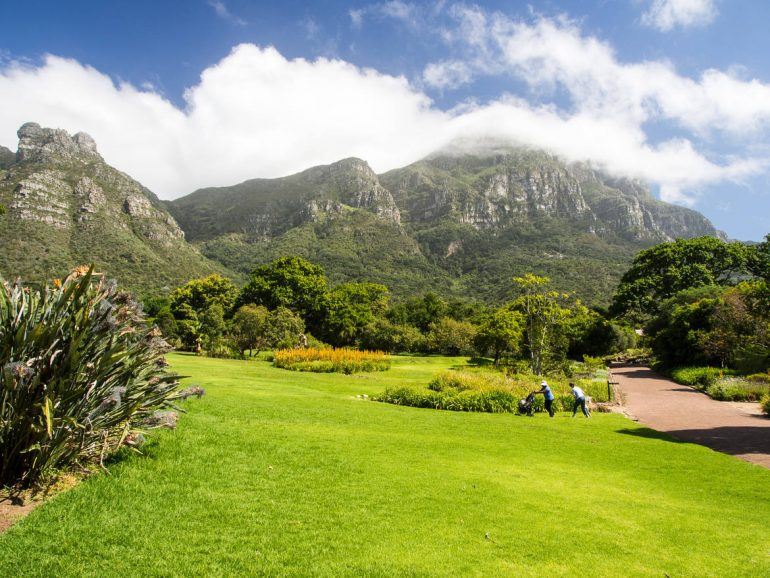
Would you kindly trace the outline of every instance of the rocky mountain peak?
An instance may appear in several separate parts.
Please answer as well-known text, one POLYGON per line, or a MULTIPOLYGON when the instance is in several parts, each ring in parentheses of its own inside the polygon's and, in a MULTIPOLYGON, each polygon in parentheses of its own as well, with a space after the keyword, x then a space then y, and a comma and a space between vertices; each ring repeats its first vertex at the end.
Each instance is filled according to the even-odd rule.
POLYGON ((69 162, 78 160, 82 161, 103 160, 97 150, 96 142, 91 136, 83 132, 79 132, 73 135, 62 129, 45 128, 34 122, 28 122, 21 126, 17 133, 19 140, 16 158, 18 162, 51 162, 62 161, 69 162))
MULTIPOLYGON (((338 200, 343 204, 356 208, 366 209, 382 218, 400 224, 400 212, 390 192, 382 186, 377 175, 371 168, 367 162, 358 158, 352 157, 327 165, 314 167, 302 173, 306 178, 319 186, 319 191, 325 189, 336 192, 339 196, 338 200)), ((319 201, 326 201, 324 192, 320 197, 311 201, 317 205, 319 201)))

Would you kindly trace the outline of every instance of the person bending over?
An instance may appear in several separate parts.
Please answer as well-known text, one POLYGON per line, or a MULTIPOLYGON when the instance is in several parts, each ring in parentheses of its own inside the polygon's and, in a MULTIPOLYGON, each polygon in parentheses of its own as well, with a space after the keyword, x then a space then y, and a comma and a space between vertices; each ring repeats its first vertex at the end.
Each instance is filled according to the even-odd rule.
POLYGON ((533 393, 539 394, 543 394, 545 402, 545 408, 551 418, 555 417, 554 416, 553 404, 555 397, 545 379, 541 383, 541 389, 533 393))
POLYGON ((581 408, 583 413, 587 419, 590 417, 590 413, 587 407, 586 401, 586 397, 584 391, 574 383, 569 383, 575 400, 573 411, 573 418, 575 417, 577 412, 578 408, 581 408))

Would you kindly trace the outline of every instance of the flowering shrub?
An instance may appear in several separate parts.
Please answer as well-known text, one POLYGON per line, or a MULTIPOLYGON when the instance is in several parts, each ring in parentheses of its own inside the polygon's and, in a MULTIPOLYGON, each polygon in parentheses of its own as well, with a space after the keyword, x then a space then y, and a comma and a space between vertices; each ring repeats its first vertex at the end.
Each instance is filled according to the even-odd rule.
POLYGON ((276 351, 274 355, 274 363, 276 367, 298 371, 323 372, 323 373, 338 372, 348 374, 359 372, 382 371, 390 368, 390 358, 386 353, 378 351, 365 351, 343 348, 339 349, 325 348, 298 348, 296 349, 285 349, 276 351))

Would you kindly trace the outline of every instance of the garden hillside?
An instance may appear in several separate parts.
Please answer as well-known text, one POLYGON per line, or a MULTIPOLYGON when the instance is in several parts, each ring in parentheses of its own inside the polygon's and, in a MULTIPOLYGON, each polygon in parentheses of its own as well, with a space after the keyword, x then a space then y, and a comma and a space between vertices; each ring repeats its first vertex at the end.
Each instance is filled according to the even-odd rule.
POLYGON ((302 373, 276 368, 266 361, 212 359, 172 353, 172 369, 207 389, 202 400, 185 403, 178 430, 151 436, 141 455, 132 453, 110 467, 110 475, 96 475, 46 503, 0 537, 0 576, 324 575, 384 575, 765 576, 770 574, 768 471, 696 445, 678 443, 615 414, 595 414, 589 421, 558 412, 555 418, 436 411, 375 402, 357 395, 375 396, 392 385, 424 387, 440 374, 465 365, 465 358, 396 356, 389 371, 354 375, 302 373))

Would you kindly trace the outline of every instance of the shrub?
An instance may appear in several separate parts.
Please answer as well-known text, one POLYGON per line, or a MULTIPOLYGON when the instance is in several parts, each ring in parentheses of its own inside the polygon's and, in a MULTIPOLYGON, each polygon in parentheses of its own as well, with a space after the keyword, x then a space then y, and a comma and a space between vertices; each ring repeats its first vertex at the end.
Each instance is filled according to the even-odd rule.
POLYGON ((765 413, 770 416, 770 391, 763 396, 763 397, 761 401, 761 405, 764 412, 765 413))
POLYGON ((671 370, 671 376, 674 381, 683 385, 688 385, 703 389, 715 384, 719 379, 727 375, 734 375, 734 371, 727 369, 723 369, 712 367, 682 367, 671 370))
POLYGON ((140 307, 131 297, 100 278, 95 280, 91 269, 79 268, 62 283, 58 281, 37 291, 15 284, 0 284, 0 485, 22 489, 39 484, 52 472, 69 466, 100 460, 118 449, 134 429, 150 422, 155 411, 169 405, 177 390, 177 376, 166 372, 162 356, 167 346, 157 329, 148 328, 140 307))
MULTIPOLYGON (((445 371, 439 374, 428 384, 427 388, 397 387, 388 388, 374 400, 400 405, 456 411, 466 411, 500 413, 518 411, 518 401, 539 388, 540 377, 532 375, 520 375, 508 377, 496 372, 445 371)), ((548 380, 555 397, 554 406, 556 410, 571 411, 574 405, 574 398, 566 381, 562 380, 548 380)), ((594 401, 607 401, 606 383, 588 380, 579 380, 578 383, 594 401)), ((535 413, 544 411, 544 400, 542 396, 537 396, 533 406, 535 413)))
POLYGON ((320 372, 324 373, 336 372, 348 374, 359 372, 382 371, 390 368, 390 359, 387 354, 377 351, 362 351, 344 348, 339 349, 325 348, 307 348, 301 349, 285 349, 276 351, 274 355, 274 365, 280 368, 301 371, 320 372))
POLYGON ((758 383, 766 384, 770 385, 770 374, 766 373, 759 373, 757 374, 748 375, 746 379, 751 382, 758 383))
POLYGON ((759 401, 765 393, 769 391, 769 385, 761 383, 750 382, 740 378, 731 377, 727 377, 720 380, 715 384, 708 387, 705 391, 711 398, 721 401, 759 401))

